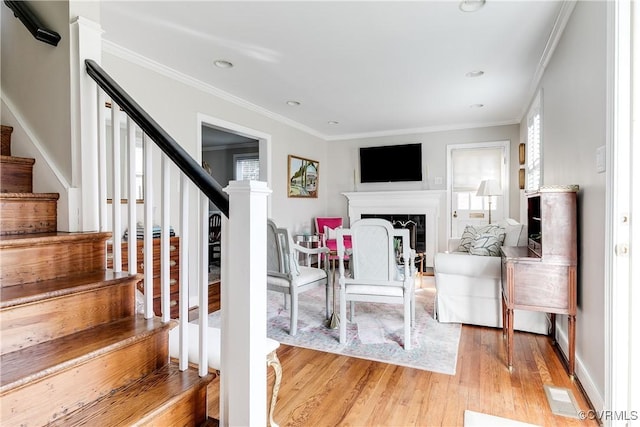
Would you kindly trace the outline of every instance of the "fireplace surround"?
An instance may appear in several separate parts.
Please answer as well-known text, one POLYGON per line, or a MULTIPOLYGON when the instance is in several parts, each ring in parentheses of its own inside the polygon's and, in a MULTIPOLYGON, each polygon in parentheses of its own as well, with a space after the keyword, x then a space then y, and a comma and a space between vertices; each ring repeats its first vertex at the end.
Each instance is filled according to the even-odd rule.
POLYGON ((416 231, 424 234, 416 238, 417 251, 423 250, 425 257, 425 265, 433 268, 433 260, 438 248, 438 229, 439 217, 444 196, 444 191, 434 190, 417 190, 415 191, 383 191, 349 192, 341 193, 348 199, 348 215, 350 224, 364 217, 398 217, 401 221, 403 217, 424 216, 424 222, 422 227, 416 227, 416 231))

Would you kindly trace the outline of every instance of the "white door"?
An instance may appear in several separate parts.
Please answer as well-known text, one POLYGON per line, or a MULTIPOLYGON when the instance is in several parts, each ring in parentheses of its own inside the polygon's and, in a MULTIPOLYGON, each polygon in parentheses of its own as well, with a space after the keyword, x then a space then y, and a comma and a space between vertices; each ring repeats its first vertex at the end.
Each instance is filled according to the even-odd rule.
POLYGON ((448 146, 448 192, 449 198, 448 210, 449 214, 448 227, 449 237, 460 237, 466 225, 483 225, 497 222, 505 217, 508 204, 508 181, 507 166, 509 150, 509 141, 473 144, 460 144, 448 146), (483 180, 493 180, 491 196, 482 196, 476 195, 483 180))

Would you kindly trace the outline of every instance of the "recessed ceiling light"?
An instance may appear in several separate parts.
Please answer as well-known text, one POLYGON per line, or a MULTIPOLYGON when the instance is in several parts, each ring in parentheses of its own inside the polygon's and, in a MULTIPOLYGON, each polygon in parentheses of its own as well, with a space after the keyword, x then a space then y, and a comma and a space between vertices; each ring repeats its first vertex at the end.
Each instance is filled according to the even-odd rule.
POLYGON ((487 0, 462 0, 459 5, 459 9, 464 12, 474 12, 478 10, 483 7, 486 1, 487 0))
POLYGON ((215 62, 214 60, 214 65, 219 68, 231 68, 233 67, 233 63, 230 62, 225 60, 216 60, 215 62))
POLYGON ((293 100, 288 100, 290 101, 286 101, 286 104, 290 106, 300 106, 301 104, 300 102, 293 100))
POLYGON ((336 125, 340 123, 337 121, 332 120, 327 122, 329 125, 336 125))
POLYGON ((468 72, 464 75, 467 77, 472 78, 479 77, 484 75, 484 71, 478 70, 474 70, 469 72, 468 72))
POLYGON ((477 103, 479 104, 472 104, 468 107, 471 108, 480 108, 484 107, 484 104, 483 104, 477 103))

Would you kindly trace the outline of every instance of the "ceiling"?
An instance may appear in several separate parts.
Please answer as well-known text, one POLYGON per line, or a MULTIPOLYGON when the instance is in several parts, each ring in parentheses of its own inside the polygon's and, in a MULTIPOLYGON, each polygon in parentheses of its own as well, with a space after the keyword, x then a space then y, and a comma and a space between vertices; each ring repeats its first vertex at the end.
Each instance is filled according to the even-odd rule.
POLYGON ((458 1, 381 1, 369 2, 316 1, 234 1, 230 2, 210 1, 103 1, 100 6, 103 36, 113 53, 122 48, 163 65, 207 85, 228 98, 328 140, 518 123, 533 93, 554 24, 562 8, 562 1, 489 1, 477 12, 461 12, 458 1), (213 63, 220 59, 233 63, 233 68, 217 68, 213 63), (470 71, 484 71, 481 77, 466 77, 470 71), (298 106, 287 105, 290 100, 300 102, 298 106))
POLYGON ((258 140, 232 133, 208 126, 204 125, 202 127, 202 149, 207 150, 218 149, 223 150, 231 147, 236 148, 252 147, 257 148, 258 146, 258 140))

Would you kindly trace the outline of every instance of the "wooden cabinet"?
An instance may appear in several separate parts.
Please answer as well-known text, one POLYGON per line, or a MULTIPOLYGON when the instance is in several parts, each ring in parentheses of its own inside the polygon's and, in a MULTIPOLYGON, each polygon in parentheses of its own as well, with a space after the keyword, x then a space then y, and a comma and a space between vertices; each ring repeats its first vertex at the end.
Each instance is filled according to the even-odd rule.
MULTIPOLYGON (((180 269, 179 246, 180 242, 179 237, 175 236, 170 238, 169 249, 170 253, 169 257, 170 295, 170 318, 176 318, 179 316, 179 275, 180 269)), ((161 271, 160 264, 161 254, 160 237, 153 240, 153 297, 154 313, 158 316, 162 316, 160 295, 161 283, 161 271)), ((137 240, 136 256, 137 272, 143 274, 144 272, 144 240, 137 240)), ((122 267, 124 271, 128 270, 128 242, 124 241, 122 244, 122 267)), ((112 269, 112 251, 109 243, 108 249, 108 258, 107 267, 112 269)), ((144 280, 137 282, 137 288, 144 293, 144 280)))
POLYGON ((527 195, 528 211, 528 228, 529 242, 528 247, 502 247, 502 258, 503 326, 507 335, 507 362, 510 370, 512 369, 513 339, 513 322, 514 310, 518 309, 547 312, 551 314, 552 334, 555 338, 555 314, 564 314, 568 316, 569 331, 569 374, 573 377, 575 368, 575 319, 577 307, 577 196, 578 186, 543 186, 538 192, 527 195))

